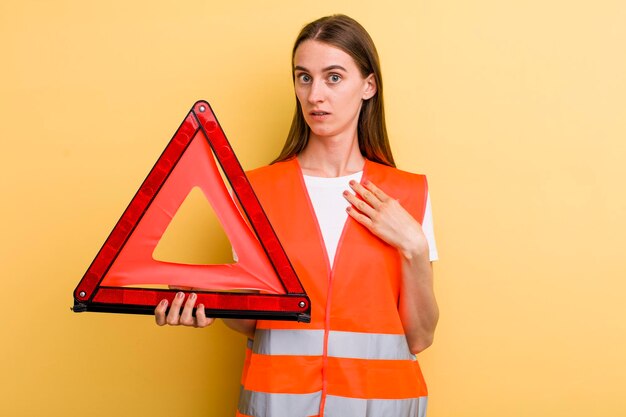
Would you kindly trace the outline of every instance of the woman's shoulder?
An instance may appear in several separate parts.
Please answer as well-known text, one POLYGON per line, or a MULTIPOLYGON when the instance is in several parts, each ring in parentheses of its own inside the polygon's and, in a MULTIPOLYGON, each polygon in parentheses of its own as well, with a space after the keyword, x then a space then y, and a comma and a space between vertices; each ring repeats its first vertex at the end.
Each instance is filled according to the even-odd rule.
POLYGON ((372 161, 368 160, 367 162, 368 166, 367 169, 368 173, 388 179, 395 181, 420 182, 426 182, 426 177, 424 174, 416 173, 411 172, 372 161))
POLYGON ((374 162, 368 161, 367 172, 367 178, 389 195, 396 199, 417 219, 423 219, 428 196, 428 186, 426 176, 422 174, 417 174, 374 162))
POLYGON ((246 171, 246 176, 252 181, 261 181, 265 179, 272 181, 276 181, 279 179, 288 177, 290 173, 294 170, 294 163, 293 159, 285 161, 277 162, 246 171))

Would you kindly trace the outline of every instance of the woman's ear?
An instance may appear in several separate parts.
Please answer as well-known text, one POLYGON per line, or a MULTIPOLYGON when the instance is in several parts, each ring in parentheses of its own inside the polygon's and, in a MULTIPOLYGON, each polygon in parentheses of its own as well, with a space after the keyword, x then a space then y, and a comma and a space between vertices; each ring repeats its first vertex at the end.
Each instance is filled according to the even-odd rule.
POLYGON ((365 80, 365 87, 364 92, 362 98, 363 100, 367 100, 371 98, 376 94, 377 90, 376 80, 374 75, 372 72, 365 80))

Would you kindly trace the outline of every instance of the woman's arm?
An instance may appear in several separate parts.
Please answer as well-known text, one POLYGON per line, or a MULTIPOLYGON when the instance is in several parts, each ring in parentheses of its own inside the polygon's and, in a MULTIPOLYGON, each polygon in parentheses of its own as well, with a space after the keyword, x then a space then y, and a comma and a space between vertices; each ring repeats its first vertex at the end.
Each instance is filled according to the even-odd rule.
POLYGON ((250 319, 223 319, 223 322, 230 328, 238 332, 243 334, 252 340, 254 337, 256 326, 256 320, 250 319))
POLYGON ((398 309, 409 347, 412 353, 419 353, 432 344, 434 333, 438 321, 439 313, 433 289, 433 272, 429 258, 428 243, 419 223, 402 207, 398 201, 388 196, 371 182, 367 181, 363 184, 351 181, 350 186, 363 200, 348 192, 343 193, 345 197, 352 205, 347 210, 349 215, 387 243, 398 249, 402 258, 402 284, 398 309))
POLYGON ((427 244, 425 253, 416 252, 409 257, 403 254, 402 259, 403 286, 400 293, 399 312, 411 352, 416 354, 426 349, 432 344, 435 330, 439 316, 439 312, 433 289, 433 273, 432 264, 428 258, 428 247, 427 244))

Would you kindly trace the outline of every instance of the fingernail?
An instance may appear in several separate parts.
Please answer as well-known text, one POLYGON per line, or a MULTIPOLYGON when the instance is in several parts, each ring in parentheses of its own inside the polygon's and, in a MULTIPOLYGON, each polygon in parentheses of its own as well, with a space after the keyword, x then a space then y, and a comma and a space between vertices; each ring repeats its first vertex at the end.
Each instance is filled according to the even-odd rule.
POLYGON ((182 298, 184 297, 184 293, 182 292, 178 292, 176 296, 178 298, 182 298))
POLYGON ((161 299, 160 305, 162 306, 166 306, 168 303, 167 299, 163 299, 162 301, 161 299))
POLYGON ((354 180, 352 180, 348 183, 352 186, 356 184, 356 181, 354 180))
POLYGON ((190 299, 192 300, 195 300, 196 299, 196 295, 197 294, 193 293, 190 295, 190 299))
POLYGON ((351 207, 349 205, 346 209, 347 212, 350 212, 351 211, 351 207))
POLYGON ((197 307, 197 309, 204 309, 204 305, 203 304, 199 304, 197 307))
POLYGON ((344 191, 343 194, 346 198, 349 194, 348 191, 344 191))
POLYGON ((370 182, 369 180, 365 180, 364 182, 363 180, 363 185, 367 186, 371 183, 370 182))

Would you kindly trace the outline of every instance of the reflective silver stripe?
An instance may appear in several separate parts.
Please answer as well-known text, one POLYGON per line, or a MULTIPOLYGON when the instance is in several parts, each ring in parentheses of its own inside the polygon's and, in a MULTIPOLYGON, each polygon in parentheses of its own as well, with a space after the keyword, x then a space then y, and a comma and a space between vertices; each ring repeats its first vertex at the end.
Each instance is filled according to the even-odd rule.
MULTIPOLYGON (((406 399, 364 399, 343 397, 327 395, 325 403, 324 417, 426 417, 428 397, 422 397, 406 399)), ((321 391, 308 394, 275 394, 245 390, 242 389, 238 409, 240 413, 253 417, 280 417, 309 416, 318 415, 321 397, 321 391)))
POLYGON ((365 399, 341 397, 328 395, 325 402, 324 417, 386 417, 390 416, 397 417, 426 417, 427 397, 422 397, 406 399, 365 399))
POLYGON ((253 352, 258 354, 273 355, 322 356, 323 350, 324 330, 281 330, 257 329, 255 333, 253 352))
MULTIPOLYGON (((410 353, 404 334, 384 334, 338 331, 330 331, 328 342, 328 356, 333 357, 364 359, 409 360, 415 360, 415 356, 410 353)), ((258 354, 277 355, 323 356, 324 330, 296 330, 256 329, 253 352, 258 354)))
POLYGON ((248 416, 255 417, 301 417, 318 415, 319 411, 321 396, 321 391, 308 394, 273 394, 247 390, 243 389, 241 393, 238 408, 239 412, 248 416))
POLYGON ((426 417, 428 401, 428 397, 424 396, 426 397, 420 397, 418 398, 419 402, 418 407, 418 417, 426 417))
POLYGON ((413 360, 414 357, 409 350, 406 338, 403 334, 399 335, 395 334, 380 334, 349 332, 335 331, 331 331, 329 335, 328 352, 328 356, 335 357, 346 357, 360 359, 413 360))

